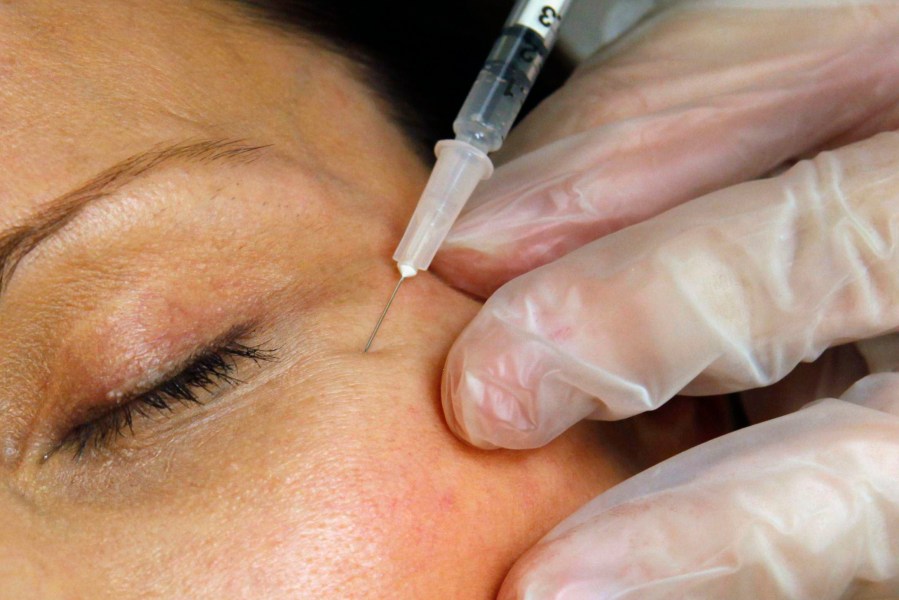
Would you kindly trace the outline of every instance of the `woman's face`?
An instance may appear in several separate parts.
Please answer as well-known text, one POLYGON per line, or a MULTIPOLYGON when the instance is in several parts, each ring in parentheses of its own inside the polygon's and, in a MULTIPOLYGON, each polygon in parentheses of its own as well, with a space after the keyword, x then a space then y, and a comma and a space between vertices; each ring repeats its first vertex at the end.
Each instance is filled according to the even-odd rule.
POLYGON ((0 300, 0 598, 480 598, 492 596, 512 560, 566 514, 630 472, 605 431, 583 425, 540 452, 482 452, 458 443, 443 424, 439 401, 440 373, 446 350, 479 305, 426 272, 406 283, 369 355, 361 349, 397 277, 389 258, 426 177, 425 167, 347 62, 313 43, 257 26, 222 2, 26 1, 0 4, 0 255, 4 262, 0 300))

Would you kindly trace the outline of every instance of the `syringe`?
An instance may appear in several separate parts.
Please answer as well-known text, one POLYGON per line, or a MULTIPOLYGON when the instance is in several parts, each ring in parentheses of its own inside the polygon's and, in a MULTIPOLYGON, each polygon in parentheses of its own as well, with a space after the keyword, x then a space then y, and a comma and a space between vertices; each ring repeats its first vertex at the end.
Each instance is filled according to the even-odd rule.
POLYGON ((559 25, 571 0, 518 0, 504 26, 458 115, 453 126, 457 138, 439 142, 436 147, 437 161, 414 213, 393 258, 397 263, 400 277, 365 346, 368 351, 403 281, 428 268, 441 245, 479 182, 492 176, 493 166, 487 154, 501 147, 556 40, 559 25))

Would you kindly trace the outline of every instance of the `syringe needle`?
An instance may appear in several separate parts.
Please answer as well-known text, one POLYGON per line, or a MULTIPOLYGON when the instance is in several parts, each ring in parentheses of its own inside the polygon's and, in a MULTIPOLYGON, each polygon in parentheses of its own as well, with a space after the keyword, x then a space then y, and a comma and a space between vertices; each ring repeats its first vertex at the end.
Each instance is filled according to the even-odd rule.
POLYGON ((364 351, 366 353, 368 352, 381 326, 383 321, 399 290, 401 285, 406 278, 406 277, 401 276, 389 299, 376 324, 365 346, 364 351))
POLYGON ((455 139, 440 141, 436 147, 437 160, 416 208, 393 257, 397 264, 401 277, 364 348, 367 353, 403 281, 428 268, 479 182, 490 177, 494 169, 488 153, 499 149, 513 124, 536 78, 556 40, 562 17, 572 0, 516 0, 508 19, 454 122, 455 139))

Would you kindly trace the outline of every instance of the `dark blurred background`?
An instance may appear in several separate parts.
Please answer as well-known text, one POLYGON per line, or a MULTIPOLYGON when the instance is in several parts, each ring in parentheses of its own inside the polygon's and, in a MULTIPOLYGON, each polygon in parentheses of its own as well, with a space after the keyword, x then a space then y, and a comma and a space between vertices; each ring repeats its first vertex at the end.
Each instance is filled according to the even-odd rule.
MULTIPOLYGON (((396 0, 385 2, 350 0, 235 0, 275 26, 308 31, 322 37, 336 49, 368 65, 373 83, 397 109, 397 116, 414 137, 429 150, 437 140, 452 137, 452 122, 513 5, 514 0, 416 0, 396 0)), ((522 112, 522 116, 542 99, 561 85, 570 73, 572 65, 555 51, 550 57, 522 112)))

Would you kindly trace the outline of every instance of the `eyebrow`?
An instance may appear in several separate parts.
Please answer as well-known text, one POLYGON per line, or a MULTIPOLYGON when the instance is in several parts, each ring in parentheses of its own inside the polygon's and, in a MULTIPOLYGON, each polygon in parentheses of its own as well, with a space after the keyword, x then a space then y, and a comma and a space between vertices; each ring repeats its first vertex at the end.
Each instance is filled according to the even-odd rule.
POLYGON ((222 161, 236 163, 245 163, 253 161, 268 145, 249 145, 239 140, 203 140, 156 147, 130 157, 101 172, 77 188, 57 197, 22 222, 0 233, 0 295, 4 291, 17 266, 28 253, 68 224, 87 206, 110 195, 130 183, 147 175, 161 166, 174 162, 186 162, 196 164, 205 164, 222 161))

